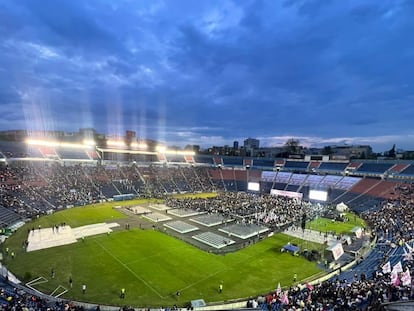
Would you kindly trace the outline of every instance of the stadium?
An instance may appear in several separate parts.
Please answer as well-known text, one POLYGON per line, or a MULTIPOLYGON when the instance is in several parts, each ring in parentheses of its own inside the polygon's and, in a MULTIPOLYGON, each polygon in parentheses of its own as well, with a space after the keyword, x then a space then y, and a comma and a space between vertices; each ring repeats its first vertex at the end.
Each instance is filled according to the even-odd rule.
POLYGON ((399 161, 374 161, 364 160, 332 161, 325 157, 309 156, 301 159, 263 158, 198 155, 190 151, 176 151, 144 144, 132 144, 128 139, 99 143, 32 139, 22 142, 0 142, 1 187, 0 216, 3 234, 2 259, 2 300, 5 306, 40 306, 58 308, 112 309, 149 308, 238 309, 286 310, 293 308, 308 310, 323 308, 331 310, 351 310, 412 308, 411 276, 413 244, 412 203, 414 163, 399 161))

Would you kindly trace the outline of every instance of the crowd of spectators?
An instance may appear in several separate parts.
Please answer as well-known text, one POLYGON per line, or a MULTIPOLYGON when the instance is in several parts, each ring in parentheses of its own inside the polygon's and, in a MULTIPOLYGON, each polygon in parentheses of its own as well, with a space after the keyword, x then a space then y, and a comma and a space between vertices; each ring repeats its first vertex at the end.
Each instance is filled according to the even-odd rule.
POLYGON ((410 286, 401 287, 397 287, 391 284, 389 275, 382 275, 370 279, 366 279, 360 276, 356 277, 351 283, 343 280, 332 280, 326 281, 314 286, 308 286, 301 289, 297 286, 291 288, 286 292, 277 293, 276 291, 265 296, 256 298, 256 301, 263 310, 301 310, 309 311, 314 310, 335 311, 358 310, 384 310, 382 306, 384 302, 390 302, 413 299, 414 297, 410 286))
POLYGON ((5 280, 1 278, 0 281, 0 304, 1 310, 8 311, 78 311, 85 311, 84 307, 77 304, 66 301, 60 300, 52 300, 47 298, 43 298, 38 295, 29 292, 23 289, 11 286, 5 280))
POLYGON ((369 225, 378 236, 381 239, 396 243, 403 241, 409 241, 414 239, 414 186, 411 184, 403 184, 398 186, 395 190, 397 194, 393 200, 387 200, 382 203, 379 210, 369 212, 364 215, 369 225))
MULTIPOLYGON (((65 166, 57 164, 33 163, 28 162, 23 165, 15 166, 0 165, 0 205, 28 217, 40 214, 49 209, 57 209, 73 205, 82 205, 108 199, 105 190, 111 187, 115 193, 126 193, 131 192, 143 197, 165 197, 167 205, 176 208, 184 208, 222 214, 227 217, 236 217, 242 221, 251 221, 264 224, 275 230, 294 223, 299 223, 305 213, 310 218, 322 212, 319 205, 299 201, 290 198, 239 192, 219 192, 217 197, 202 199, 178 199, 166 197, 166 193, 185 191, 193 192, 217 190, 207 168, 147 166, 114 166, 108 167, 97 165, 90 166, 76 165, 65 166)), ((276 291, 248 302, 250 306, 255 305, 265 310, 380 310, 380 305, 385 302, 414 299, 414 293, 411 286, 392 283, 390 273, 382 273, 381 267, 387 259, 385 256, 374 276, 356 275, 352 282, 336 279, 332 279, 313 286, 295 286, 280 293, 276 291)), ((363 215, 378 241, 389 241, 390 248, 394 245, 403 245, 414 240, 414 186, 410 184, 402 184, 395 190, 396 194, 393 198, 383 202, 377 210, 371 210, 363 215)), ((21 310, 23 306, 37 310, 36 305, 45 303, 39 298, 19 292, 14 292, 15 297, 3 309, 10 310, 21 310)), ((48 306, 51 310, 78 310, 74 306, 64 305, 48 306)), ((412 274, 414 270, 410 260, 402 263, 412 274)))
POLYGON ((62 165, 57 163, 31 162, 25 162, 10 166, 4 164, 0 165, 0 205, 20 214, 25 218, 29 218, 55 210, 73 206, 80 206, 109 199, 118 194, 132 194, 138 197, 164 198, 167 194, 172 193, 206 191, 214 191, 206 168, 195 170, 189 168, 145 166, 141 167, 134 164, 130 166, 108 165, 62 165))
POLYGON ((170 197, 166 198, 166 205, 175 208, 180 208, 221 214, 226 217, 230 217, 247 223, 251 222, 263 224, 271 229, 276 231, 287 226, 300 223, 304 214, 310 218, 320 215, 323 211, 320 205, 302 201, 294 198, 279 196, 275 196, 268 194, 261 194, 241 192, 219 192, 217 197, 209 198, 176 198, 170 197))
MULTIPOLYGON (((412 252, 405 245, 413 244, 414 186, 410 184, 404 184, 395 189, 396 199, 384 201, 379 209, 374 212, 370 211, 363 216, 371 227, 372 233, 378 237, 378 247, 388 246, 383 250, 385 255, 378 263, 377 270, 372 276, 368 276, 364 273, 356 274, 350 282, 337 276, 312 286, 307 284, 293 286, 286 291, 278 292, 277 290, 254 300, 255 304, 263 310, 322 310, 326 311, 337 310, 384 310, 384 303, 414 300, 414 288, 411 280, 403 284, 403 274, 409 272, 409 276, 413 276, 414 268, 412 256, 400 256, 394 260, 402 263, 403 273, 399 272, 397 278, 393 278, 392 274, 383 270, 395 248, 404 247, 407 253, 412 252)), ((249 300, 249 307, 253 304, 253 300, 249 300)))

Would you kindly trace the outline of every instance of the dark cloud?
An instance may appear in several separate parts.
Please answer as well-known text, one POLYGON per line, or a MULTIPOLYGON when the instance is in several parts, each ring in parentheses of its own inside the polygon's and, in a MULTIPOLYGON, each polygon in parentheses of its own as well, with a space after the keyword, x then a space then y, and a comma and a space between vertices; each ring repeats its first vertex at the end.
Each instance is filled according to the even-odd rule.
MULTIPOLYGON (((36 127, 74 131, 79 127, 94 127, 105 133, 118 132, 130 128, 153 139, 163 139, 184 145, 189 142, 220 144, 251 136, 260 137, 271 145, 274 137, 306 137, 306 141, 348 141, 365 141, 364 134, 373 141, 374 147, 381 148, 381 143, 397 137, 412 135, 413 102, 414 42, 411 38, 414 28, 412 1, 384 2, 371 0, 339 2, 325 0, 249 1, 238 2, 154 1, 146 2, 126 1, 57 1, 24 0, 19 2, 5 1, 0 3, 0 107, 2 129, 36 127)), ((406 148, 414 148, 408 140, 406 148)))

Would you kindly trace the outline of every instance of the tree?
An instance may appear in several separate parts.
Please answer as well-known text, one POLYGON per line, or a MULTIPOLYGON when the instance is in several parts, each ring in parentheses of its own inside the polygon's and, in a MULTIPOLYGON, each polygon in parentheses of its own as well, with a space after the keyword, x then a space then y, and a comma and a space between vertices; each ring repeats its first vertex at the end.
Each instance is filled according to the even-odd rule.
POLYGON ((330 155, 332 154, 332 150, 331 146, 324 146, 324 148, 322 150, 322 154, 325 155, 330 155))
POLYGON ((287 140, 284 146, 285 149, 288 154, 296 154, 300 153, 301 148, 300 143, 298 139, 297 139, 292 138, 287 140))
POLYGON ((396 153, 395 148, 395 146, 396 148, 395 143, 392 148, 388 151, 388 157, 393 158, 397 157, 396 156, 396 153))

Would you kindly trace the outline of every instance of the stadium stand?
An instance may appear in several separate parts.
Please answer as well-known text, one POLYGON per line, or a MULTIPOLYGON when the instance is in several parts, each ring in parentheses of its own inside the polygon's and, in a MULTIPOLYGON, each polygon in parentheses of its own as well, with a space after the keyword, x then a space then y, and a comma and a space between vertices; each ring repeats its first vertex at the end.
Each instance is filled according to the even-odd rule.
POLYGON ((223 165, 226 166, 240 166, 240 167, 244 165, 244 162, 242 157, 223 157, 222 160, 223 165))
POLYGON ((257 168, 261 168, 266 169, 273 168, 275 163, 274 159, 255 158, 254 158, 253 161, 253 167, 257 168))
POLYGON ((397 175, 402 176, 414 176, 414 165, 412 164, 410 164, 410 165, 401 170, 399 174, 397 175))
POLYGON ((391 163, 372 163, 364 162, 356 169, 354 173, 374 174, 377 175, 383 174, 394 165, 391 163))
POLYGON ((16 223, 22 221, 22 217, 18 214, 0 205, 0 227, 3 228, 10 227, 14 225, 16 223))
POLYGON ((235 176, 236 187, 237 191, 247 191, 247 171, 245 170, 234 170, 235 176))
POLYGON ((338 162, 321 162, 320 166, 315 170, 319 171, 333 173, 341 173, 345 170, 348 165, 348 163, 338 162))
POLYGON ((310 164, 310 162, 308 161, 297 161, 287 160, 284 165, 284 170, 299 171, 303 171, 303 172, 307 171, 310 164))
POLYGON ((60 157, 58 155, 55 148, 53 147, 43 146, 39 146, 38 149, 44 158, 57 159, 60 157))
POLYGON ((221 170, 220 171, 222 180, 224 184, 226 192, 227 191, 237 191, 236 183, 235 178, 235 174, 233 169, 223 169, 221 170))
POLYGON ((347 177, 344 177, 336 183, 335 187, 339 189, 347 190, 349 189, 358 183, 361 179, 362 178, 356 177, 351 177, 345 176, 347 177))
POLYGON ((186 161, 184 157, 185 156, 173 155, 166 155, 166 158, 167 162, 172 163, 185 163, 186 161))
POLYGON ((255 169, 251 169, 247 171, 248 181, 255 182, 259 182, 261 180, 262 172, 263 171, 255 169))
POLYGON ((29 154, 30 153, 26 144, 18 142, 4 141, 0 141, 0 152, 7 158, 25 158, 29 156, 35 157, 42 157, 42 156, 36 147, 31 149, 36 149, 33 153, 29 154))
POLYGON ((309 170, 313 171, 318 169, 321 163, 322 162, 316 161, 311 161, 308 168, 309 170))
POLYGON ((99 160, 100 158, 100 156, 96 150, 87 150, 87 152, 86 152, 90 160, 99 160))
POLYGON ((305 185, 310 186, 310 187, 315 189, 319 188, 319 185, 321 182, 325 177, 326 176, 318 175, 308 175, 308 176, 304 182, 305 185))
POLYGON ((249 158, 244 158, 243 163, 244 161, 243 165, 248 168, 252 167, 253 164, 253 160, 249 158))
POLYGON ((85 161, 90 159, 86 150, 73 149, 65 148, 59 148, 55 150, 59 158, 65 160, 63 159, 70 160, 81 160, 85 161))
POLYGON ((362 212, 374 206, 376 207, 376 203, 377 203, 381 200, 379 199, 374 202, 367 203, 374 198, 367 193, 382 182, 378 179, 365 178, 360 181, 347 192, 340 196, 336 198, 336 200, 332 203, 339 203, 340 201, 344 202, 355 209, 359 212, 362 212))
POLYGON ((397 174, 397 175, 409 166, 411 164, 407 164, 403 163, 405 164, 396 164, 394 165, 388 170, 389 174, 397 174))
POLYGON ((220 157, 214 157, 213 160, 215 165, 220 166, 224 165, 223 164, 223 159, 220 157))
POLYGON ((288 183, 292 175, 292 173, 286 172, 278 172, 276 176, 275 181, 281 183, 288 183))
POLYGON ((212 178, 212 181, 215 188, 215 189, 220 190, 225 190, 225 185, 224 187, 223 179, 221 173, 221 169, 211 169, 210 168, 209 173, 212 178))
POLYGON ((213 165, 214 163, 213 158, 211 157, 209 157, 197 155, 195 156, 194 157, 195 163, 200 164, 213 165))
MULTIPOLYGON (((196 166, 182 165, 173 166, 126 164, 122 161, 116 165, 76 164, 64 165, 60 162, 40 162, 18 161, 0 165, 0 224, 4 227, 9 227, 25 218, 30 218, 69 206, 86 204, 112 198, 116 194, 131 193, 144 197, 165 197, 166 193, 213 191, 219 190, 219 199, 209 199, 205 205, 195 201, 177 200, 175 204, 182 207, 202 206, 206 212, 218 212, 228 215, 250 217, 276 230, 300 219, 302 205, 284 198, 274 197, 265 193, 261 195, 245 193, 248 181, 260 182, 263 193, 275 189, 308 192, 310 187, 328 189, 331 203, 343 202, 363 215, 377 239, 377 245, 366 258, 358 258, 359 264, 326 282, 322 282, 302 289, 293 287, 284 292, 289 302, 279 293, 274 292, 269 294, 271 298, 259 297, 255 300, 263 309, 284 310, 304 304, 309 310, 338 306, 345 310, 379 310, 381 304, 385 302, 412 299, 414 295, 408 286, 391 284, 390 274, 382 273, 381 268, 388 260, 392 266, 402 261, 404 268, 413 273, 413 267, 404 261, 406 241, 412 243, 414 236, 414 186, 409 183, 365 177, 371 173, 380 174, 389 173, 414 175, 413 165, 388 163, 384 165, 362 163, 354 166, 359 173, 365 173, 364 178, 351 176, 327 175, 310 175, 287 172, 262 171, 254 169, 242 170, 204 166, 195 158, 196 166), (247 204, 230 204, 244 199, 247 204), (271 208, 257 210, 257 206, 267 206, 271 208)), ((223 238, 207 235, 201 237, 204 243, 217 248, 226 247, 230 240, 223 244, 223 238)), ((17 293, 4 282, 1 286, 9 294, 23 301, 26 294, 17 293)), ((341 167, 328 165, 329 170, 336 173, 341 167)), ((2 300, 11 309, 15 302, 2 300)), ((18 150, 13 154, 9 151, 8 155, 16 157, 21 155, 18 150)), ((175 200, 168 197, 166 201, 170 204, 175 200)), ((47 156, 51 151, 43 150, 43 155, 47 156)), ((77 154, 66 153, 70 158, 77 154)), ((33 295, 27 303, 33 302, 33 295)), ((318 169, 323 169, 323 161, 318 169)), ((58 149, 59 158, 63 156, 58 149)))
POLYGON ((275 162, 275 166, 279 167, 283 167, 284 166, 286 161, 284 160, 286 159, 277 159, 275 162))
POLYGON ((350 162, 346 168, 349 170, 355 170, 359 168, 362 164, 361 162, 351 162, 351 164, 350 162))
POLYGON ((292 174, 289 181, 289 184, 293 185, 297 185, 300 186, 304 183, 307 178, 307 175, 305 174, 292 174))
POLYGON ((333 188, 337 185, 336 184, 340 182, 343 178, 342 176, 330 175, 328 175, 320 181, 320 185, 326 187, 333 188))
POLYGON ((299 190, 300 186, 300 185, 291 184, 287 184, 284 190, 288 191, 297 192, 299 190))
POLYGON ((272 186, 272 189, 283 190, 286 188, 288 184, 287 183, 275 182, 274 182, 272 186))
POLYGON ((129 155, 126 153, 125 153, 105 152, 103 153, 102 154, 102 158, 104 161, 108 161, 112 162, 117 163, 129 162, 129 155))
POLYGON ((186 163, 191 163, 189 164, 195 163, 194 156, 190 155, 185 155, 184 158, 186 163))

